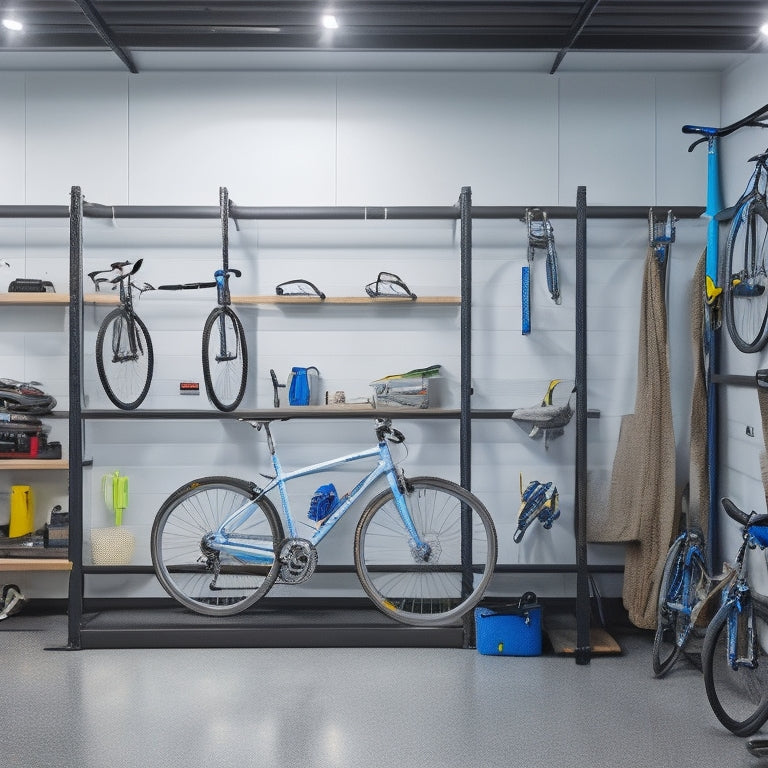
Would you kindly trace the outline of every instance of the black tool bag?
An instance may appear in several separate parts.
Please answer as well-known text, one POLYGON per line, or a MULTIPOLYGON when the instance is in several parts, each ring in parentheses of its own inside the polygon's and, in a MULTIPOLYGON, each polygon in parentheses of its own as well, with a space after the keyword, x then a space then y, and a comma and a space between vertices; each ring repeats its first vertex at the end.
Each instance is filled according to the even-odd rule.
POLYGON ((17 278, 10 283, 8 289, 8 293, 36 293, 55 292, 53 282, 40 279, 26 278, 17 278))
POLYGON ((55 398, 45 393, 38 382, 22 382, 4 377, 0 382, 0 412, 26 414, 45 414, 51 412, 55 407, 57 402, 55 398))
POLYGON ((61 444, 57 442, 49 442, 47 438, 50 428, 35 416, 27 414, 5 413, 0 413, 0 459, 9 458, 29 458, 48 459, 61 458, 61 444))

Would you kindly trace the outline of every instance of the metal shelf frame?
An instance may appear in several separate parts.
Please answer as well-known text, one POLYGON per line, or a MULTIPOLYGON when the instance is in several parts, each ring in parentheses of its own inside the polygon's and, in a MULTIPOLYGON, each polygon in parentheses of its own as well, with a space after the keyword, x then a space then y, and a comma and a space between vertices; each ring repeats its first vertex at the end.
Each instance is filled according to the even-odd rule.
MULTIPOLYGON (((460 222, 460 352, 461 366, 459 410, 423 415, 432 418, 460 418, 460 476, 462 485, 471 488, 471 443, 472 421, 476 418, 509 418, 510 411, 471 411, 471 390, 472 219, 524 219, 526 208, 510 206, 472 206, 470 187, 463 187, 456 206, 377 207, 243 207, 230 202, 230 216, 235 220, 454 220, 460 222)), ((84 418, 126 418, 128 414, 82 410, 80 394, 82 380, 83 296, 82 275, 84 218, 167 219, 218 219, 221 209, 210 206, 109 206, 85 202, 80 187, 72 186, 69 209, 53 206, 0 206, 0 217, 56 217, 68 214, 70 221, 70 484, 70 510, 82 509, 83 493, 82 464, 82 434, 84 418)), ((587 219, 592 218, 619 219, 646 219, 649 207, 633 206, 586 206, 586 187, 577 189, 577 205, 546 208, 550 218, 575 219, 577 226, 576 259, 576 508, 575 513, 576 561, 574 566, 499 567, 500 571, 560 572, 564 569, 577 574, 577 663, 586 664, 590 661, 589 628, 589 571, 586 542, 586 421, 589 416, 586 400, 587 351, 586 310, 587 219)), ((69 595, 68 648, 75 649, 83 647, 81 635, 83 624, 84 574, 104 572, 82 563, 83 528, 81 515, 73 515, 70 531, 70 558, 73 564, 69 595)), ((701 207, 671 207, 678 218, 698 218, 703 212, 701 207)), ((145 412, 133 418, 162 418, 160 414, 145 412)), ((165 417, 186 418, 183 414, 165 412, 165 417)), ((354 417, 369 416, 368 412, 356 411, 354 417)), ((464 635, 473 630, 465 620, 464 635)), ((337 418, 342 414, 328 413, 324 417, 337 418)), ((209 418, 223 418, 222 414, 212 414, 209 418)))

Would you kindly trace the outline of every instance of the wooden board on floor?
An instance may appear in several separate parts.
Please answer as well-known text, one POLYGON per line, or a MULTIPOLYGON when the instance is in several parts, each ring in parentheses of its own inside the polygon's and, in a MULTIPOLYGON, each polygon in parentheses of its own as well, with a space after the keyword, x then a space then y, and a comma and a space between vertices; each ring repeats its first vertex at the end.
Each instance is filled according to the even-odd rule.
MULTIPOLYGON (((555 654, 567 655, 576 653, 577 643, 577 632, 575 628, 559 627, 547 627, 545 631, 555 654)), ((605 630, 598 628, 590 628, 590 638, 591 654, 598 655, 621 654, 621 648, 614 638, 605 630)))

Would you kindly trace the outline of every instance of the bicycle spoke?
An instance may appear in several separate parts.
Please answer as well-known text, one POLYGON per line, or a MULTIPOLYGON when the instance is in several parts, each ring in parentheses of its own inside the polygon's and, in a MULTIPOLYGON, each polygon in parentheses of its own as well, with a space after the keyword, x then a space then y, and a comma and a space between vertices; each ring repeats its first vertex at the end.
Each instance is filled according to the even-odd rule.
POLYGON ((428 553, 419 549, 404 525, 390 491, 373 500, 362 516, 355 539, 355 562, 362 585, 373 600, 385 613, 402 622, 417 625, 443 624, 455 621, 478 602, 491 576, 496 556, 495 531, 485 509, 470 495, 454 484, 433 478, 420 478, 409 481, 414 489, 406 495, 412 519, 422 541, 428 545, 428 553))

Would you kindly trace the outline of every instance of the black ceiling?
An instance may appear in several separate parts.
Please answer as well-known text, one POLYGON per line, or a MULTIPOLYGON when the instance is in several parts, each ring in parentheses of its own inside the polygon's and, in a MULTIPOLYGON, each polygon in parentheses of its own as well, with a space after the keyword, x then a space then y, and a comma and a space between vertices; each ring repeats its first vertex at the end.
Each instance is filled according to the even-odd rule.
POLYGON ((553 71, 568 51, 750 52, 767 50, 758 28, 768 20, 768 0, 423 0, 274 0, 270 2, 164 0, 0 0, 0 13, 25 22, 23 32, 8 32, 0 27, 0 51, 56 51, 111 50, 134 72, 133 50, 295 50, 392 51, 550 51, 553 55, 553 71), (338 17, 340 28, 330 33, 320 26, 320 16, 329 9, 338 17))

